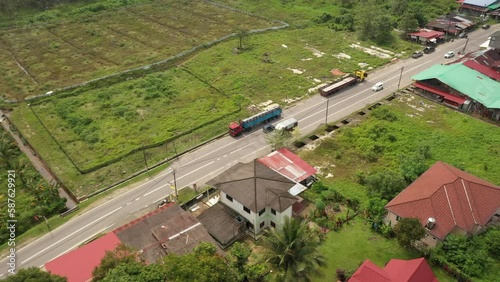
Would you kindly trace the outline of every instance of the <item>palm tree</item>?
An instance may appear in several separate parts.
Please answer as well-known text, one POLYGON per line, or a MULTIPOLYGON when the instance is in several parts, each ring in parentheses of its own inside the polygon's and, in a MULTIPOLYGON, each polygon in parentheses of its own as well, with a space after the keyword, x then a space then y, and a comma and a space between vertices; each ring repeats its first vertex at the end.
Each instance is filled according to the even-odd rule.
POLYGON ((13 169, 12 165, 14 158, 15 158, 19 155, 19 151, 18 151, 14 142, 6 132, 2 132, 2 133, 0 137, 0 164, 5 166, 8 169, 13 169))
POLYGON ((270 263, 278 272, 276 278, 280 281, 311 281, 312 277, 321 274, 319 268, 326 265, 325 259, 318 251, 320 241, 317 232, 309 228, 308 222, 300 219, 290 218, 286 217, 282 227, 278 229, 272 229, 268 231, 263 244, 266 249, 264 252, 264 257, 265 261, 270 263))

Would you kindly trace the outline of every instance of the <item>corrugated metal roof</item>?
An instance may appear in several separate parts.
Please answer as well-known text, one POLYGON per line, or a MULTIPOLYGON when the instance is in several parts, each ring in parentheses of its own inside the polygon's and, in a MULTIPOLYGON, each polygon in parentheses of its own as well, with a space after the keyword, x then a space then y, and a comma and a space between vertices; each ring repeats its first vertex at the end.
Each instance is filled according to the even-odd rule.
POLYGON ((481 73, 466 66, 461 63, 446 65, 435 65, 428 69, 412 77, 413 80, 421 81, 431 79, 436 79, 444 83, 467 96, 479 102, 488 108, 496 109, 500 109, 500 93, 498 89, 500 89, 500 83, 481 73))
POLYGON ((486 7, 498 1, 499 0, 466 0, 462 2, 465 4, 474 5, 476 6, 485 7, 486 7))
POLYGON ((297 182, 300 182, 309 177, 317 173, 317 170, 299 157, 291 152, 287 148, 282 148, 277 151, 271 153, 264 157, 258 159, 258 161, 262 163, 268 167, 276 171, 290 179, 297 182))

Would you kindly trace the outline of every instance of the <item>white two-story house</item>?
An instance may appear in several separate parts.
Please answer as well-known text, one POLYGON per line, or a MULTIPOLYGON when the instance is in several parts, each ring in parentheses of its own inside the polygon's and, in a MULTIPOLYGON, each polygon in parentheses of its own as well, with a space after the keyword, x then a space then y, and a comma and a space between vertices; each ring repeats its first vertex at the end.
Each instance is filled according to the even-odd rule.
POLYGON ((292 217, 292 206, 299 199, 288 192, 302 185, 289 179, 258 161, 255 160, 249 163, 239 163, 208 182, 208 184, 213 186, 220 190, 220 198, 219 202, 235 211, 245 219, 247 229, 249 234, 254 236, 260 233, 264 229, 268 227, 279 227, 284 221, 284 217, 292 217))

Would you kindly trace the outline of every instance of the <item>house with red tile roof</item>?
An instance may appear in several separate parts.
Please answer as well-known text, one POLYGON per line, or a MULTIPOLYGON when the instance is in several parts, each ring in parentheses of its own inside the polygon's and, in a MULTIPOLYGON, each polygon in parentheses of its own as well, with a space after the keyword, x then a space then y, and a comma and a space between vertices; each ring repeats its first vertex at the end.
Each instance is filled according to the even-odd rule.
POLYGON ((438 282, 430 267, 427 263, 424 258, 417 258, 419 259, 407 260, 392 259, 384 268, 380 268, 369 260, 366 260, 355 272, 348 281, 351 282, 438 282))
POLYGON ((475 235, 483 231, 490 221, 498 222, 500 217, 500 187, 486 181, 443 162, 437 162, 385 206, 388 212, 387 219, 394 226, 400 218, 418 218, 427 231, 427 235, 421 242, 433 248, 439 240, 444 240, 447 235, 452 234, 475 235))

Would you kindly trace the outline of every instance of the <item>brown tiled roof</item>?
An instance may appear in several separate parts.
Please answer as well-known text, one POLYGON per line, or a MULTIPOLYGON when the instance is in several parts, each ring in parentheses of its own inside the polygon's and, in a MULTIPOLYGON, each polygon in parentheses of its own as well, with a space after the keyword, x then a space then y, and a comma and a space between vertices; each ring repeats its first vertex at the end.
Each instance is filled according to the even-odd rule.
POLYGON ((189 212, 184 211, 181 207, 174 203, 170 203, 127 224, 118 228, 113 231, 123 244, 141 250, 143 256, 149 264, 163 257, 169 253, 184 254, 189 252, 201 242, 208 242, 216 245, 215 241, 197 219, 189 212))
POLYGON ((293 187, 296 183, 271 169, 258 161, 255 160, 249 163, 239 163, 229 169, 223 173, 208 182, 208 184, 213 186, 227 194, 235 200, 256 213, 266 207, 270 207, 277 211, 282 212, 291 206, 298 200, 287 191, 293 187))
POLYGON ((500 187, 458 169, 448 164, 442 162, 438 162, 428 170, 386 205, 386 209, 403 218, 419 218, 423 226, 432 216, 436 221, 435 227, 429 231, 435 237, 444 239, 456 226, 470 233, 476 225, 485 226, 500 206, 500 187))

